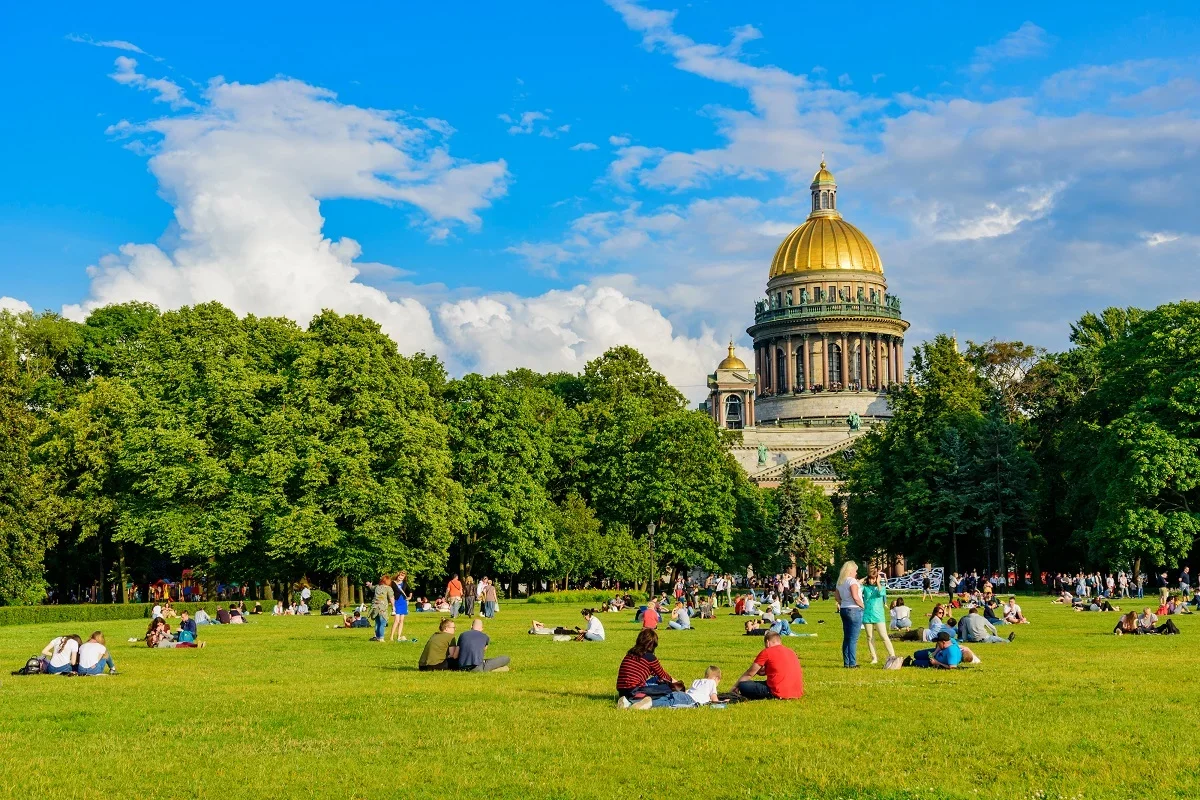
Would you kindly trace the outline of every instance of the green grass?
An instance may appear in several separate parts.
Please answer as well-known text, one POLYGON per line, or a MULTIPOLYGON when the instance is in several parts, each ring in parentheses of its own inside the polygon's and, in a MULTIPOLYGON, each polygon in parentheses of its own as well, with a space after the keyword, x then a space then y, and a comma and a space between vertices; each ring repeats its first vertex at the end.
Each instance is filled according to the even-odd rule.
MULTIPOLYGON (((820 637, 784 640, 801 655, 808 693, 802 701, 752 703, 716 709, 620 711, 613 707, 615 670, 637 629, 628 613, 605 615, 606 643, 559 643, 525 634, 531 615, 549 624, 576 625, 579 608, 503 602, 500 616, 488 624, 493 653, 512 656, 513 672, 490 675, 417 673, 416 660, 439 615, 413 614, 405 630, 422 644, 372 644, 366 631, 327 631, 324 618, 260 618, 252 625, 201 628, 205 650, 154 651, 124 641, 145 631, 143 621, 101 622, 120 674, 100 679, 8 676, 57 633, 91 633, 93 623, 14 626, 0 629, 0 797, 379 798, 852 798, 1184 798, 1200 786, 1200 759, 1193 728, 1200 688, 1194 676, 1200 616, 1183 618, 1179 637, 1112 637, 1116 614, 1078 614, 1030 597, 1022 605, 1035 624, 1019 627, 1014 645, 979 645, 983 665, 960 671, 840 669, 840 627, 831 602, 816 602, 806 630, 820 637)), ((760 648, 757 639, 740 636, 740 620, 723 614, 692 632, 661 631, 660 656, 671 674, 690 682, 710 663, 721 665, 726 689, 760 648)), ((897 652, 910 654, 918 645, 901 643, 897 652)))

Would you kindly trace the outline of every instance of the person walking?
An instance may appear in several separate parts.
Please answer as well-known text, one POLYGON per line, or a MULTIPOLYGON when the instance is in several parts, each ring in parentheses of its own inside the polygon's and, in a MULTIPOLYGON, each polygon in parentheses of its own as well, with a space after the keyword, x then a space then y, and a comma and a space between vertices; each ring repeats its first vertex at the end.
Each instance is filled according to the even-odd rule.
POLYGON ((463 599, 463 586, 457 573, 453 574, 446 587, 446 599, 450 607, 450 614, 451 618, 457 618, 463 599))
POLYGON ((393 622, 389 641, 405 641, 403 630, 405 621, 408 611, 408 603, 411 598, 411 591, 407 583, 407 572, 402 570, 397 575, 393 584, 394 597, 393 606, 393 622))
POLYGON ((474 618, 477 595, 477 588, 473 579, 468 575, 464 584, 464 603, 463 612, 465 616, 474 618))
POLYGON ((483 592, 482 609, 483 616, 490 618, 494 618, 498 601, 497 594, 494 582, 489 579, 485 578, 486 584, 483 592))
POLYGON ((862 630, 864 604, 861 587, 857 579, 857 564, 852 561, 846 561, 840 570, 836 587, 838 605, 843 627, 843 640, 842 651, 845 668, 857 668, 856 651, 858 639, 862 630))
POLYGON ((872 664, 878 663, 874 640, 876 633, 882 639, 890 659, 895 657, 895 652, 887 631, 885 606, 887 599, 887 588, 877 568, 873 566, 868 568, 868 575, 861 589, 864 605, 862 613, 862 622, 867 632, 867 638, 872 664))
POLYGON ((374 636, 370 641, 384 642, 386 633, 389 613, 394 604, 395 598, 390 576, 385 575, 380 578, 380 583, 374 587, 372 602, 372 614, 374 622, 374 636))

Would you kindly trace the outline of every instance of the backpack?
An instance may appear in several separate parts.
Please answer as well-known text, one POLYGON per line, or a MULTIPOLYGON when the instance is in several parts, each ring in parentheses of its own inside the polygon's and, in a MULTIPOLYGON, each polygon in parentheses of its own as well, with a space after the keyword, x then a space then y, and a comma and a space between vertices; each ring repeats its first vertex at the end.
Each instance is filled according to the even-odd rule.
POLYGON ((40 656, 34 655, 29 658, 24 666, 20 669, 11 673, 13 675, 22 675, 43 674, 48 672, 49 663, 40 656))
POLYGON ((889 656, 886 660, 883 668, 886 670, 897 670, 901 669, 903 663, 903 659, 897 656, 889 656))

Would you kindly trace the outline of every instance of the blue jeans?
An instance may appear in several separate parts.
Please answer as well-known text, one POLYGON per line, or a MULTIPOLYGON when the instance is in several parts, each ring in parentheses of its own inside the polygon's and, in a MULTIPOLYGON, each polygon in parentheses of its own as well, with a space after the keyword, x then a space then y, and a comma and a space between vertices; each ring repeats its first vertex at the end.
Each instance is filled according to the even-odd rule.
POLYGON ((381 613, 375 618, 374 623, 375 638, 380 640, 384 639, 386 633, 388 620, 386 614, 381 613))
POLYGON ((932 659, 934 649, 923 649, 915 652, 913 656, 913 667, 929 668, 933 666, 932 659))
POLYGON ((102 660, 92 667, 88 668, 78 667, 77 671, 79 675, 93 676, 102 674, 106 665, 111 673, 115 668, 111 655, 106 654, 103 660, 102 660))
POLYGON ((1144 587, 1140 585, 1137 588, 1137 599, 1143 599, 1144 595, 1144 587))
POLYGON ((452 599, 449 601, 450 609, 450 614, 451 618, 455 618, 458 616, 461 603, 461 599, 452 599))
POLYGON ((668 622, 668 627, 672 629, 677 630, 689 629, 690 625, 686 627, 679 622, 674 620, 668 622))
POLYGON ((736 687, 740 695, 747 700, 751 700, 770 699, 774 697, 764 681, 747 680, 738 683, 736 687))
POLYGON ((849 667, 857 666, 856 654, 857 644, 862 630, 863 608, 843 608, 839 610, 843 628, 843 641, 842 650, 844 666, 849 667))
POLYGON ((74 667, 72 664, 68 663, 58 667, 52 666, 48 666, 48 674, 52 675, 63 674, 73 671, 74 667))
POLYGON ((781 619, 772 624, 770 629, 783 636, 793 636, 790 625, 787 620, 781 619))
POLYGON ((689 707, 697 704, 686 692, 673 691, 666 695, 655 697, 652 702, 652 707, 689 707))

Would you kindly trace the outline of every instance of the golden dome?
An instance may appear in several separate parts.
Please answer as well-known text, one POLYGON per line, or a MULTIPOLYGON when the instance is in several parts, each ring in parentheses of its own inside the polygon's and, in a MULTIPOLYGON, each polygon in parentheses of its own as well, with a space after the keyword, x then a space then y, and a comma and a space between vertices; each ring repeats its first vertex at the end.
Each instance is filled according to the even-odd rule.
POLYGON ((840 269, 849 270, 861 270, 883 274, 882 261, 876 249, 862 232, 836 214, 812 216, 788 235, 778 248, 773 258, 769 275, 771 279, 788 274, 807 271, 840 269))
POLYGON ((728 356, 719 363, 717 369, 742 370, 746 370, 747 368, 744 362, 738 358, 735 354, 733 342, 731 341, 728 347, 728 356))

